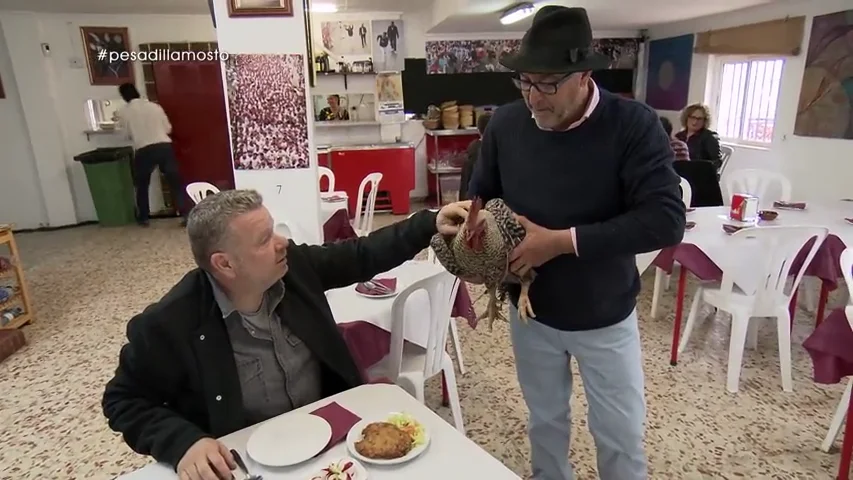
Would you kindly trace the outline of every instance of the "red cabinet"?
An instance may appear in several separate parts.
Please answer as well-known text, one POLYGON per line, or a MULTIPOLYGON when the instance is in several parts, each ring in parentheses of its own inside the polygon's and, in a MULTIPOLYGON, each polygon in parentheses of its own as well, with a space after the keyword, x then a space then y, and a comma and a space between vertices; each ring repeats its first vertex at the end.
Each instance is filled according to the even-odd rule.
POLYGON ((415 150, 413 144, 379 144, 375 145, 330 147, 329 152, 329 167, 333 170, 336 180, 335 190, 346 192, 349 198, 349 209, 351 216, 355 213, 358 194, 360 183, 368 174, 376 172, 382 173, 383 177, 379 185, 379 196, 376 207, 378 211, 383 207, 390 208, 395 215, 404 215, 409 213, 410 205, 410 194, 415 186, 415 150))

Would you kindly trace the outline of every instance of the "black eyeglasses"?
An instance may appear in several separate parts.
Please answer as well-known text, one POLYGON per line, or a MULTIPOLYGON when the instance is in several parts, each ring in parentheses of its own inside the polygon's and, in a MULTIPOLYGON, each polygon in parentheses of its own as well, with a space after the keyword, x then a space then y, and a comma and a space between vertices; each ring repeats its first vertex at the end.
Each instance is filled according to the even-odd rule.
POLYGON ((528 92, 534 88, 541 93, 547 95, 552 95, 556 93, 559 88, 572 74, 569 74, 554 82, 533 82, 517 77, 513 78, 512 80, 515 86, 524 92, 528 92))

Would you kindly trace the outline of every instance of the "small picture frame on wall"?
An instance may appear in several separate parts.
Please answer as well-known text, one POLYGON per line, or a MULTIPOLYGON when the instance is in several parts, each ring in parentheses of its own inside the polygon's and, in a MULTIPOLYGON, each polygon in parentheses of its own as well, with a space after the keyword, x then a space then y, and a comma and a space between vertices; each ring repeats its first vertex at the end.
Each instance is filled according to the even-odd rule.
POLYGON ((129 53, 132 49, 127 27, 80 27, 85 57, 91 85, 107 86, 134 82, 134 68, 129 53))
POLYGON ((228 9, 229 17, 249 16, 253 17, 266 16, 293 16, 293 0, 228 0, 228 9))

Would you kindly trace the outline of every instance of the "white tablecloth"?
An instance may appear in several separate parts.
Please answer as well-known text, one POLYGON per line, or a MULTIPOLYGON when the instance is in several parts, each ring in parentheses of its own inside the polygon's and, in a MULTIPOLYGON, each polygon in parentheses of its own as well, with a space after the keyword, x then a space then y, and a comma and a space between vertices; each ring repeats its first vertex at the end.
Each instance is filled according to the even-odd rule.
MULTIPOLYGON (((378 468, 366 465, 370 480, 410 480, 463 479, 516 480, 520 478, 481 448, 462 435, 449 424, 397 386, 391 385, 364 385, 301 408, 293 412, 308 413, 333 401, 363 418, 382 418, 389 412, 404 411, 412 414, 424 424, 431 436, 431 442, 426 451, 417 458, 405 464, 378 468)), ((246 461, 251 472, 262 475, 265 480, 308 480, 330 463, 348 455, 345 441, 315 459, 293 467, 270 469, 260 466, 252 461, 246 453, 246 444, 256 425, 225 436, 220 440, 228 447, 238 450, 246 461)), ((177 476, 171 468, 161 464, 152 464, 135 472, 122 476, 119 480, 176 480, 177 476)))
MULTIPOLYGON (((354 286, 330 290, 326 294, 336 323, 345 323, 359 320, 368 322, 390 332, 392 321, 391 309, 395 297, 385 298, 369 298, 356 294, 354 286)), ((424 313, 428 312, 428 298, 425 292, 415 292, 407 303, 404 339, 425 348, 429 337, 429 319, 424 320, 424 313)), ((416 281, 429 277, 443 270, 442 265, 426 261, 409 261, 398 267, 376 277, 397 277, 397 292, 401 291, 416 281)))
POLYGON ((348 210, 348 197, 346 191, 338 191, 334 192, 321 192, 321 225, 326 223, 339 209, 348 210), (330 201, 324 200, 330 197, 341 197, 341 200, 330 201))
MULTIPOLYGON (((695 245, 712 261, 724 271, 729 266, 739 287, 747 291, 753 291, 758 278, 754 275, 755 267, 753 259, 759 257, 754 249, 746 247, 732 249, 733 237, 725 233, 722 228, 723 223, 731 223, 728 217, 729 207, 704 207, 687 214, 687 220, 695 222, 696 226, 690 231, 685 232, 683 243, 695 245)), ((853 217, 853 202, 836 202, 826 204, 808 203, 806 211, 773 209, 780 214, 773 222, 759 222, 758 227, 769 226, 819 226, 828 228, 831 234, 838 236, 847 246, 853 246, 853 225, 844 222, 844 217, 853 217)))

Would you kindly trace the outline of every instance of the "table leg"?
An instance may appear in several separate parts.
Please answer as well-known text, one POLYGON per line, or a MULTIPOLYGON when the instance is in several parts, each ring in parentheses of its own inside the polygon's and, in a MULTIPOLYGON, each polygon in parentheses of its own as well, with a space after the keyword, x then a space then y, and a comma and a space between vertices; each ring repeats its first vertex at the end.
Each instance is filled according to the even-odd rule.
POLYGON ((821 282, 821 287, 820 294, 817 307, 816 320, 815 326, 817 327, 822 321, 824 317, 826 304, 827 304, 829 292, 829 288, 826 281, 821 282))
POLYGON ((677 292, 676 305, 676 310, 673 329, 673 335, 671 351, 671 357, 670 364, 673 366, 677 366, 678 346, 680 338, 683 309, 684 297, 686 285, 686 271, 687 269, 682 266, 680 269, 677 292))
POLYGON ((797 308, 798 288, 792 294, 789 304, 789 308, 790 322, 789 326, 791 331, 793 330, 794 321, 797 308))
POLYGON ((449 406, 449 397, 448 390, 444 373, 442 371, 442 378, 441 376, 442 384, 442 406, 447 407, 449 406))
POLYGON ((847 414, 845 422, 845 431, 842 443, 841 452, 841 457, 839 465, 839 471, 837 480, 849 480, 850 476, 849 476, 851 464, 851 457, 853 457, 853 395, 851 395, 847 410, 847 414))

